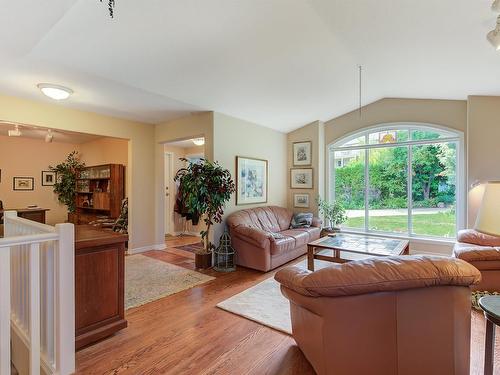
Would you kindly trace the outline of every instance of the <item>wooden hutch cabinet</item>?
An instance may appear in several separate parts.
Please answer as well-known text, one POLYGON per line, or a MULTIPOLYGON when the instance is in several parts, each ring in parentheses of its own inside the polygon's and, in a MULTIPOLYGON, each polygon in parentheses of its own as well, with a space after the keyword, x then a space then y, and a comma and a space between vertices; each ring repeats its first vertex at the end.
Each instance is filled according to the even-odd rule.
POLYGON ((81 171, 76 183, 76 211, 75 224, 87 224, 92 221, 102 218, 116 218, 120 215, 121 203, 125 195, 125 166, 118 164, 107 164, 103 165, 86 167, 81 171))

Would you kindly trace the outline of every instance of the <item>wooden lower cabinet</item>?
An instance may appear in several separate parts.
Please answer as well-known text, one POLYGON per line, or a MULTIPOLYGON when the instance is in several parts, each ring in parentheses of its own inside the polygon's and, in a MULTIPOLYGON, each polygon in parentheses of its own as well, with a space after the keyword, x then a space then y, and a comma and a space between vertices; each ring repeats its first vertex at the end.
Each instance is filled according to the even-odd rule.
POLYGON ((127 235, 102 230, 86 225, 76 225, 75 230, 75 272, 76 350, 100 340, 128 326, 124 314, 124 271, 125 244, 128 239, 127 235))

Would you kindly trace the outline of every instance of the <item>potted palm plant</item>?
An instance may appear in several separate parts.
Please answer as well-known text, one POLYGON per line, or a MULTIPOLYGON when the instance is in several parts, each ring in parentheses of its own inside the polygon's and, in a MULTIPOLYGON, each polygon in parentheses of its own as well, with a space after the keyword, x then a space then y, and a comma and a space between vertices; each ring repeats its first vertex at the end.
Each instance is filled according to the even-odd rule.
POLYGON ((339 201, 329 202, 319 196, 318 195, 317 201, 318 207, 321 214, 323 215, 328 226, 324 228, 324 232, 337 232, 341 230, 339 226, 347 220, 347 216, 344 208, 339 201))
POLYGON ((68 222, 75 222, 74 215, 76 208, 76 204, 75 200, 76 196, 76 182, 80 172, 85 168, 85 164, 81 162, 77 151, 72 151, 67 157, 65 161, 55 166, 49 166, 49 168, 52 172, 56 172, 56 183, 54 184, 53 191, 57 194, 59 202, 67 206, 68 212, 68 222))
MULTIPOLYGON (((187 167, 179 170, 173 180, 179 181, 179 186, 180 196, 187 211, 194 217, 203 217, 206 228, 200 232, 204 246, 203 249, 195 254, 195 264, 197 268, 210 268, 212 259, 212 252, 215 247, 209 240, 211 227, 216 223, 222 222, 225 203, 230 199, 231 194, 235 192, 235 185, 228 170, 223 168, 216 162, 212 162, 206 159, 202 159, 198 163, 188 163, 187 167)), ((182 158, 181 161, 188 162, 187 159, 182 158)))

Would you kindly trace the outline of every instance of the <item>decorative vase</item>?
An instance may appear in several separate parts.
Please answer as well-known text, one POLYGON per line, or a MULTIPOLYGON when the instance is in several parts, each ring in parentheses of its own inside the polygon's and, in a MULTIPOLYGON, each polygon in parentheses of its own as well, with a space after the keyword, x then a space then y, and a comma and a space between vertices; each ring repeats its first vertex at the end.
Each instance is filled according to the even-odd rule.
POLYGON ((212 263, 212 254, 211 252, 209 253, 195 253, 195 267, 198 269, 207 269, 211 267, 212 263))

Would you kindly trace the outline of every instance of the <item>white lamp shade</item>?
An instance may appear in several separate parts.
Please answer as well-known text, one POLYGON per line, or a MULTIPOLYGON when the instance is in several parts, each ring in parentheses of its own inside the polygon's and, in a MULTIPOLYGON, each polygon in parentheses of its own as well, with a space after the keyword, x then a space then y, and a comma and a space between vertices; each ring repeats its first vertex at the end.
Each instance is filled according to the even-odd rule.
POLYGON ((475 229, 480 232, 487 234, 500 236, 500 182, 489 182, 486 186, 480 209, 476 220, 475 229))

